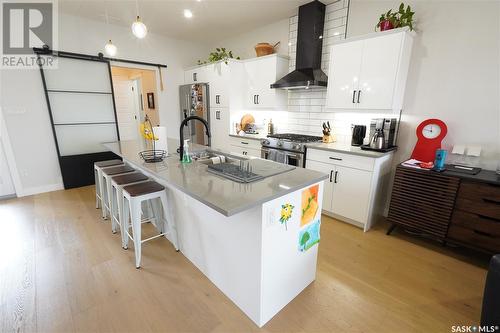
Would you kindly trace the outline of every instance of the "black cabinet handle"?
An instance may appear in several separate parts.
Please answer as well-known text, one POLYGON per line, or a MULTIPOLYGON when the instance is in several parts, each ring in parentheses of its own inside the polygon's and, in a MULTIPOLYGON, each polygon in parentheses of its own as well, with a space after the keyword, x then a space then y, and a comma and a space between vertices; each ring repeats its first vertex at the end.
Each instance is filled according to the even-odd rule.
POLYGON ((193 81, 197 81, 197 73, 193 73, 193 81))
POLYGON ((335 171, 334 182, 335 183, 337 183, 337 179, 338 171, 335 171))
POLYGON ((259 95, 255 95, 257 96, 257 104, 261 104, 259 102, 259 95))
POLYGON ((248 144, 250 143, 246 142, 241 142, 241 144, 249 145, 248 144))
POLYGON ((330 171, 329 182, 332 182, 333 172, 333 170, 330 171))
POLYGON ((358 91, 357 102, 359 105, 360 101, 361 90, 358 91))
POLYGON ((216 119, 219 120, 220 120, 220 111, 216 111, 216 119))
POLYGON ((253 95, 253 103, 256 104, 257 104, 256 101, 256 96, 258 95, 253 95))
POLYGON ((354 105, 355 101, 356 90, 353 91, 352 102, 354 105))
POLYGON ((220 95, 216 95, 216 104, 220 104, 220 95))
POLYGON ((338 161, 342 161, 342 158, 330 157, 329 158, 329 159, 338 161))

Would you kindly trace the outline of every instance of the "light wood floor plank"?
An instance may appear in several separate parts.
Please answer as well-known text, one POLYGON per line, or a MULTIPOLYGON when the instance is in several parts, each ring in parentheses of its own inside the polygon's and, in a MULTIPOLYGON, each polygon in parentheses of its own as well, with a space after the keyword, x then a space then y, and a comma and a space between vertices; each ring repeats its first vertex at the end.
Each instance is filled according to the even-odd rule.
MULTIPOLYGON (((127 251, 122 249, 118 234, 112 234, 109 221, 103 222, 94 206, 94 188, 90 186, 78 189, 46 193, 30 197, 0 201, 0 332, 279 332, 449 332, 451 325, 478 324, 488 257, 462 249, 453 249, 398 231, 392 236, 386 236, 384 223, 367 233, 347 224, 325 217, 322 224, 317 279, 260 330, 218 289, 165 239, 158 239, 143 245, 143 269, 135 270, 133 246, 127 251)), ((150 225, 144 225, 145 234, 154 232, 150 225)))

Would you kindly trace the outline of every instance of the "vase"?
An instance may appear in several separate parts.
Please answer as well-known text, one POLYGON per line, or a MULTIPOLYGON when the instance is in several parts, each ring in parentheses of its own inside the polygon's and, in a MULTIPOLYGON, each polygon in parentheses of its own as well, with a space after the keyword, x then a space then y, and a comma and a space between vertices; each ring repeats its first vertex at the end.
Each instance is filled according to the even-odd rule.
POLYGON ((384 31, 394 29, 394 27, 391 21, 387 20, 380 22, 380 31, 384 31))

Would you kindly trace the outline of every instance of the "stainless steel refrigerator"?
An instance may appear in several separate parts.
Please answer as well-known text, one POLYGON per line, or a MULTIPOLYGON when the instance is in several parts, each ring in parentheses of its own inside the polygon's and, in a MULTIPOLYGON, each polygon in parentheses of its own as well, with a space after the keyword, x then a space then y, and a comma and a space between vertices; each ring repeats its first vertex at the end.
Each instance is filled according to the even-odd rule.
MULTIPOLYGON (((199 83, 195 84, 182 85, 179 88, 181 115, 181 121, 190 116, 198 116, 206 120, 210 125, 209 98, 209 85, 205 83, 199 83)), ((190 139, 190 142, 210 146, 210 138, 207 137, 205 133, 205 129, 202 123, 193 119, 186 126, 184 130, 184 139, 190 139)))

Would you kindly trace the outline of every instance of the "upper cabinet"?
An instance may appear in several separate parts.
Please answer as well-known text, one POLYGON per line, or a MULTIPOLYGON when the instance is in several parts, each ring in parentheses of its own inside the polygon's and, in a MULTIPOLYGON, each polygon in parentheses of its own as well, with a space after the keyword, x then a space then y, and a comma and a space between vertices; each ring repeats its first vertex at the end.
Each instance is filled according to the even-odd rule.
POLYGON ((185 84, 204 83, 208 82, 207 77, 207 70, 206 66, 201 66, 186 70, 184 74, 184 80, 185 84))
POLYGON ((372 34, 364 38, 357 38, 346 40, 332 46, 330 54, 330 63, 326 107, 332 109, 390 110, 397 113, 402 108, 404 93, 409 66, 413 39, 412 35, 407 28, 372 34))
POLYGON ((247 83, 243 98, 246 107, 252 109, 273 109, 282 108, 287 106, 287 99, 288 95, 286 90, 276 89, 271 89, 269 86, 287 74, 289 66, 288 62, 288 58, 275 54, 259 57, 247 60, 244 62, 246 74, 246 79, 247 83))

